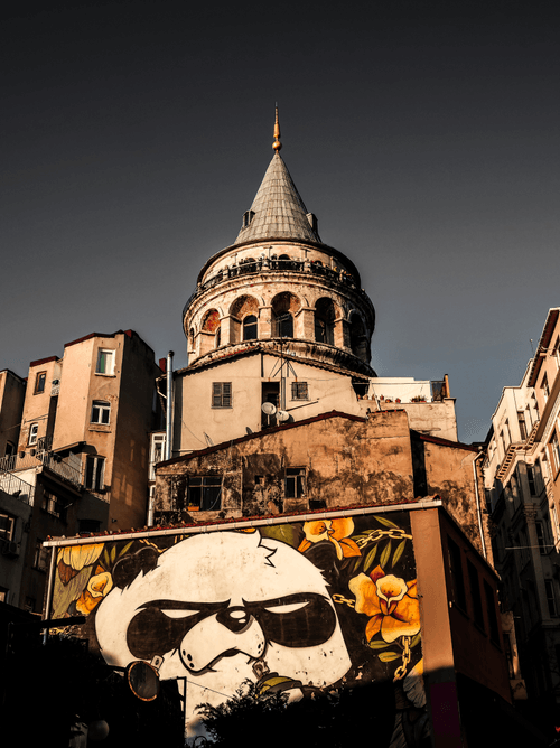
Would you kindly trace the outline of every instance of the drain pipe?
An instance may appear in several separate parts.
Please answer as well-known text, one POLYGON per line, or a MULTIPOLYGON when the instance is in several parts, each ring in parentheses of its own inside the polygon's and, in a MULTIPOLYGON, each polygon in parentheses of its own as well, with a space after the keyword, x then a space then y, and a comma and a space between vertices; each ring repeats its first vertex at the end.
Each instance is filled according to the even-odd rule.
POLYGON ((168 353, 167 362, 167 397, 166 420, 166 440, 165 459, 168 460, 172 457, 172 417, 173 395, 173 374, 172 370, 173 364, 174 351, 170 350, 168 353))
POLYGON ((476 456, 473 461, 474 484, 477 512, 477 516, 483 552, 484 559, 487 560, 487 553, 482 521, 479 492, 478 488, 477 471, 477 462, 480 457, 484 456, 484 452, 480 451, 476 456))

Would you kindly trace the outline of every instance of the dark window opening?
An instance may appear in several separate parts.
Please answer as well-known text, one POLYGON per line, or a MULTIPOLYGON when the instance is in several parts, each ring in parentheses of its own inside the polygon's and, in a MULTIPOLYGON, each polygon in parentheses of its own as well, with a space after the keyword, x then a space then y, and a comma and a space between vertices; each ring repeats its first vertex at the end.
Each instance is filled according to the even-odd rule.
POLYGON ((250 340, 257 339, 258 335, 258 322, 257 317, 253 315, 249 315, 243 319, 243 340, 250 340))
POLYGON ((499 645, 499 633, 497 616, 495 595, 493 590, 486 580, 483 581, 484 587, 490 633, 491 640, 495 643, 499 645))
POLYGON ((474 615, 474 621, 480 628, 484 629, 484 618, 482 601, 481 597, 478 572, 475 566, 469 561, 467 561, 467 566, 470 592, 473 603, 474 615))
POLYGON ((206 476, 198 477, 188 476, 187 497, 188 510, 213 511, 221 510, 222 486, 222 478, 219 476, 206 476))
POLYGON ((280 384, 277 382, 262 383, 262 388, 261 403, 271 403, 274 407, 274 413, 266 413, 261 409, 261 428, 263 429, 276 427, 278 425, 277 412, 279 406, 280 384))
POLYGON ((273 317, 272 323, 273 333, 273 337, 293 337, 293 320, 292 316, 289 312, 285 312, 273 317))
POLYGON ((46 372, 41 372, 37 374, 36 379, 35 390, 35 394, 44 393, 46 384, 46 372))
POLYGON ((305 468, 287 468, 285 478, 285 496, 288 498, 299 498, 305 496, 305 484, 306 472, 305 468))
POLYGON ((308 382, 291 382, 291 400, 308 400, 308 382))
POLYGON ((316 342, 322 343, 330 345, 334 345, 334 327, 336 314, 333 301, 329 299, 319 299, 316 305, 315 314, 315 338, 316 342))
POLYGON ((448 561, 451 580, 451 590, 450 588, 451 600, 461 609, 466 612, 466 596, 460 547, 454 541, 448 538, 448 561))
POLYGON ((86 459, 85 484, 85 488, 94 491, 99 491, 103 489, 104 467, 104 457, 92 456, 88 455, 86 459))

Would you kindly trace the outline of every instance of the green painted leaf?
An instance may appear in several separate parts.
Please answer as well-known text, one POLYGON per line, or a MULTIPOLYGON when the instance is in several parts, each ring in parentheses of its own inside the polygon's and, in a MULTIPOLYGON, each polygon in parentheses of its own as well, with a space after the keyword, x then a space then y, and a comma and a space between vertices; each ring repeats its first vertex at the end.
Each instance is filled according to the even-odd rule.
POLYGON ((297 541, 297 535, 293 525, 275 525, 260 529, 261 536, 270 538, 287 544, 295 548, 297 541))
POLYGON ((364 568, 363 566, 365 573, 372 566, 376 555, 377 550, 377 546, 376 544, 373 548, 367 555, 364 562, 364 568))
POLYGON ((379 562, 382 569, 385 569, 387 563, 391 555, 392 545, 390 540, 386 545, 381 555, 380 562, 379 562))
POLYGON ((375 519, 380 523, 385 526, 391 527, 393 528, 400 529, 398 526, 389 520, 383 517, 377 516, 375 516, 375 519))
POLYGON ((110 553, 111 563, 114 563, 116 556, 116 545, 113 545, 113 548, 112 548, 110 553))
POLYGON ((394 566, 400 559, 404 551, 406 544, 406 540, 403 540, 397 547, 394 553, 392 561, 392 566, 394 566))
POLYGON ((390 662, 395 660, 400 659, 401 655, 397 653, 393 652, 383 652, 378 655, 379 659, 383 662, 390 662))
POLYGON ((129 550, 133 543, 133 541, 131 541, 125 545, 121 551, 120 550, 119 556, 122 556, 126 554, 129 550))
POLYGON ((390 645, 382 640, 379 640, 375 641, 370 641, 369 645, 371 649, 384 649, 389 647, 390 645))
POLYGON ((413 637, 412 638, 410 644, 411 648, 417 646, 421 641, 421 632, 419 632, 413 637))

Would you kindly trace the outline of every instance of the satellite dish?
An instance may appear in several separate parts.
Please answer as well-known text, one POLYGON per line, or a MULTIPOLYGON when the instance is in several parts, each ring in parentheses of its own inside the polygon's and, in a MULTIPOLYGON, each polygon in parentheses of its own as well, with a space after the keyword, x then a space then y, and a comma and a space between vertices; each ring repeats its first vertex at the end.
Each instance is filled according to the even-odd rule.
POLYGON ((279 410, 277 414, 278 419, 280 422, 284 422, 289 420, 290 419, 290 415, 289 413, 285 411, 279 410))
POLYGON ((262 403, 261 408, 262 412, 267 415, 272 415, 276 413, 277 412, 277 408, 276 407, 273 403, 269 402, 266 402, 262 403))

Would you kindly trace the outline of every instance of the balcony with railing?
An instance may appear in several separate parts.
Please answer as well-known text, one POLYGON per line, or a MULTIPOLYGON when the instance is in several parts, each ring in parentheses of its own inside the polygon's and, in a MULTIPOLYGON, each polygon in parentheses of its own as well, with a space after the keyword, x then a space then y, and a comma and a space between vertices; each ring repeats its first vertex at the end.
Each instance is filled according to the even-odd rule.
POLYGON ((30 454, 26 454, 22 457, 16 455, 12 455, 0 458, 0 472, 14 473, 23 470, 42 468, 46 468, 60 477, 68 481, 78 488, 82 487, 82 473, 77 464, 82 462, 78 456, 70 454, 69 458, 62 458, 54 453, 46 451, 43 452, 39 451, 34 455, 30 454))
POLYGON ((2 468, 0 468, 0 490, 16 498, 20 501, 26 504, 31 504, 34 496, 35 487, 31 485, 17 476, 2 468))
POLYGON ((358 290, 355 277, 350 273, 332 269, 318 261, 312 262, 281 259, 273 259, 263 258, 258 260, 246 260, 235 266, 226 268, 220 271, 200 284, 187 301, 183 310, 183 318, 196 297, 208 290, 228 280, 258 273, 277 273, 281 274, 304 273, 322 277, 326 280, 339 283, 348 288, 358 290))

